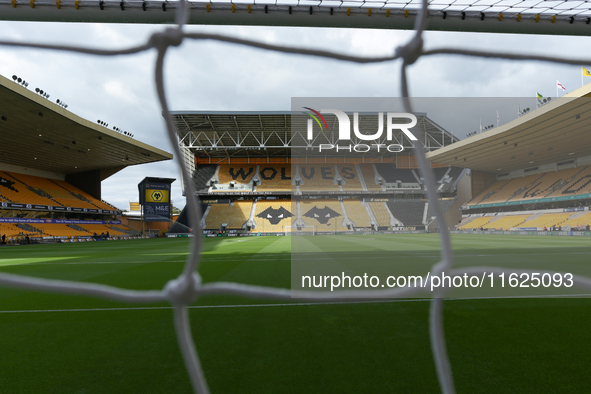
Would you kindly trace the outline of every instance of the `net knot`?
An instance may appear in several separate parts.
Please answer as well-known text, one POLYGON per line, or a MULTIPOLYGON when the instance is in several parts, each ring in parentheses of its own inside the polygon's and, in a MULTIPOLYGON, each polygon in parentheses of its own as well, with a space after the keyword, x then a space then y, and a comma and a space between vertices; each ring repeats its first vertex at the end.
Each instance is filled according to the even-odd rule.
POLYGON ((395 51, 396 55, 404 59, 405 63, 408 65, 413 64, 421 56, 423 48, 423 40, 421 36, 416 36, 403 46, 398 46, 395 51))
POLYGON ((168 46, 178 46, 182 43, 184 36, 183 31, 179 28, 173 28, 169 27, 162 32, 158 32, 153 34, 150 39, 150 44, 157 48, 164 48, 168 46))
POLYGON ((184 275, 169 281, 164 288, 164 292, 170 303, 176 306, 183 306, 191 304, 197 297, 197 288, 201 283, 201 277, 196 273, 188 276, 184 275))

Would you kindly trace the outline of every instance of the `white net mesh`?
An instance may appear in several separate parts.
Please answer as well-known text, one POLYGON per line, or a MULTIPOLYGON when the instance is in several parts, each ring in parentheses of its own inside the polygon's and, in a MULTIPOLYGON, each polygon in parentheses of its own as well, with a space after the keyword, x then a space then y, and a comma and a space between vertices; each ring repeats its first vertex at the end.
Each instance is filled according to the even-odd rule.
MULTIPOLYGON (((133 303, 169 302, 175 309, 174 319, 177 338, 194 391, 202 394, 209 392, 192 337, 187 308, 197 297, 210 294, 240 295, 246 297, 289 300, 296 297, 320 301, 332 301, 336 299, 385 298, 407 297, 423 291, 419 288, 399 288, 377 291, 360 291, 332 293, 309 292, 222 282, 203 284, 198 273, 202 237, 193 237, 191 243, 191 250, 183 271, 178 278, 168 283, 162 290, 134 291, 103 285, 40 279, 1 273, 0 284, 16 288, 77 295, 88 295, 110 300, 133 303)), ((221 35, 193 33, 185 33, 183 28, 189 15, 189 9, 183 1, 176 8, 176 27, 168 27, 150 37, 144 45, 120 50, 97 49, 56 45, 38 45, 33 43, 0 41, 0 45, 7 46, 47 49, 101 56, 127 55, 155 49, 157 54, 154 77, 160 103, 166 122, 168 135, 181 168, 188 195, 195 195, 194 186, 182 161, 183 156, 177 143, 174 126, 168 108, 163 79, 163 66, 167 51, 170 47, 179 45, 185 40, 212 40, 232 43, 279 52, 328 58, 357 63, 374 63, 402 59, 401 80, 401 97, 409 97, 406 68, 422 56, 448 54, 511 59, 538 60, 568 64, 583 65, 591 63, 590 59, 574 59, 440 48, 427 51, 423 50, 423 32, 425 28, 429 1, 420 2, 405 2, 401 9, 413 6, 419 11, 415 23, 415 34, 405 45, 395 48, 394 55, 383 57, 359 57, 324 51, 273 45, 221 35)), ((431 276, 435 276, 444 271, 449 275, 468 273, 472 274, 510 272, 515 271, 490 267, 479 267, 454 269, 450 238, 438 201, 433 173, 429 169, 423 146, 414 149, 424 178, 430 206, 439 223, 441 242, 441 259, 431 270, 431 276)), ((439 288, 433 295, 430 311, 430 331, 432 348, 441 390, 447 394, 455 391, 452 373, 447 354, 443 328, 442 310, 446 288, 439 288)), ((200 235, 201 216, 197 199, 187 199, 192 228, 200 235)), ((452 1, 453 6, 472 8, 481 7, 485 10, 500 6, 503 2, 478 1, 465 6, 452 1)), ((591 289, 591 279, 575 276, 574 283, 580 287, 591 289)), ((564 2, 548 2, 548 10, 558 11, 564 2)), ((587 12, 588 2, 577 2, 581 14, 587 12)), ((405 105, 407 112, 413 112, 410 103, 406 98, 405 105)), ((394 1, 378 2, 378 6, 398 3, 394 1)), ((370 3, 363 1, 354 3, 360 6, 370 3)), ((437 12, 443 10, 442 6, 434 6, 437 12)))

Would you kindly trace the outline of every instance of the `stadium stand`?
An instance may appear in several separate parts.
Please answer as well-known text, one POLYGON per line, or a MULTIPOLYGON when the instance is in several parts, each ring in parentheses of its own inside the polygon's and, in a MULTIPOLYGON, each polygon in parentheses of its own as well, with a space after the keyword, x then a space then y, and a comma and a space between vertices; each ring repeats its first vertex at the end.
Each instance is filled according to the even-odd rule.
POLYGON ((74 225, 52 223, 38 226, 45 236, 66 237, 86 236, 93 235, 86 230, 74 225))
POLYGON ((482 217, 471 217, 464 220, 457 226, 458 229, 465 230, 478 229, 482 228, 486 228, 488 223, 490 222, 493 217, 486 217, 480 216, 482 217))
MULTIPOLYGON (((195 165, 193 177, 199 197, 209 205, 203 223, 208 236, 216 234, 223 236, 219 231, 222 223, 228 223, 227 229, 237 229, 254 232, 285 232, 285 226, 299 228, 313 225, 316 232, 350 232, 354 227, 363 228, 380 227, 378 231, 389 231, 393 225, 419 226, 408 231, 425 231, 426 214, 425 192, 417 175, 418 162, 412 154, 386 155, 318 155, 314 152, 302 152, 290 157, 290 149, 276 148, 286 145, 280 142, 282 135, 270 129, 261 132, 273 139, 273 148, 258 149, 264 145, 259 141, 251 152, 243 156, 237 153, 230 156, 221 155, 221 151, 200 149, 193 151, 195 165), (368 202, 376 195, 382 201, 393 198, 392 192, 397 194, 396 205, 401 204, 397 219, 385 202, 368 202), (274 217, 280 211, 289 216, 290 220, 274 217), (291 201, 285 199, 291 193, 291 201)), ((226 132, 230 135, 242 132, 235 130, 248 126, 257 130, 266 118, 273 119, 273 125, 286 126, 287 113, 276 119, 274 114, 264 114, 254 117, 250 114, 214 114, 193 113, 181 115, 183 120, 194 118, 194 123, 177 122, 177 126, 192 129, 192 124, 198 124, 202 118, 212 121, 219 115, 220 128, 231 126, 226 132)), ((438 190, 445 188, 446 195, 440 196, 453 202, 456 181, 464 169, 444 165, 433 165, 438 168, 438 181, 445 181, 438 190)), ((439 129, 433 137, 446 143, 454 141, 453 136, 442 133, 439 129)), ((199 129, 194 129, 196 133, 204 132, 199 129)))
POLYGON ((292 204, 291 200, 259 200, 256 204, 255 216, 254 218, 256 225, 256 231, 265 232, 285 232, 285 226, 291 226, 296 217, 295 207, 292 208, 292 204))
MULTIPOLYGON (((292 178, 296 176, 296 181, 301 180, 298 188, 299 192, 350 192, 368 190, 383 191, 382 186, 375 183, 376 178, 373 164, 319 163, 280 164, 274 163, 256 164, 225 164, 196 167, 194 178, 201 190, 207 190, 209 179, 217 179, 218 183, 215 192, 233 191, 228 187, 229 182, 250 186, 254 180, 257 184, 253 190, 238 188, 234 190, 251 191, 255 200, 257 192, 296 191, 296 185, 292 185, 292 178), (341 185, 337 184, 342 178, 341 185)), ((430 213, 425 211, 426 206, 421 194, 421 200, 402 200, 385 204, 381 202, 369 203, 370 214, 360 200, 343 199, 342 205, 338 200, 323 200, 302 199, 300 205, 301 220, 308 225, 314 225, 317 231, 347 231, 349 226, 369 228, 374 217, 379 227, 388 227, 397 221, 404 226, 422 226, 430 213), (351 223, 345 222, 345 214, 351 223)), ((257 227, 250 230, 257 232, 285 232, 285 226, 291 225, 297 220, 295 204, 287 200, 261 200, 257 201, 252 220, 257 227), (273 216, 280 211, 292 218, 278 221, 273 216)), ((222 223, 228 223, 227 229, 245 228, 250 217, 251 201, 236 201, 235 207, 217 203, 210 206, 206 219, 206 229, 219 230, 222 223)), ((411 168, 396 168, 390 163, 377 163, 374 168, 380 168, 380 175, 385 183, 401 181, 407 184, 413 183, 419 190, 421 188, 411 168)), ((460 175, 464 169, 444 166, 437 169, 438 180, 447 179, 446 186, 453 183, 452 179, 460 175)), ((447 198, 444 211, 455 201, 451 198, 447 198)))
POLYGON ((488 216, 470 217, 463 219, 461 223, 455 227, 460 230, 481 229, 488 229, 509 230, 512 228, 527 228, 525 229, 537 228, 537 230, 550 230, 554 226, 558 228, 559 226, 563 228, 567 226, 579 228, 583 228, 591 223, 591 213, 577 212, 552 212, 536 211, 529 214, 520 214, 514 215, 499 213, 495 216, 488 216))
POLYGON ((505 201, 510 201, 523 200, 535 198, 541 198, 549 188, 553 187, 558 181, 554 181, 554 178, 558 175, 555 173, 545 173, 541 174, 536 174, 524 177, 513 183, 513 188, 517 187, 512 196, 505 201))
POLYGON ((80 226, 81 230, 85 231, 91 234, 95 234, 95 233, 99 235, 103 233, 109 233, 109 235, 126 235, 126 232, 120 231, 115 228, 102 224, 81 224, 80 226))
POLYGON ((491 228, 501 230, 509 230, 516 227, 520 226, 532 215, 524 214, 519 215, 505 215, 496 217, 488 223, 487 228, 491 228))
POLYGON ((499 180, 466 204, 471 205, 495 203, 500 203, 512 201, 524 201, 541 198, 567 196, 573 196, 587 194, 591 193, 591 166, 583 166, 585 167, 572 168, 515 178, 508 180, 499 180))
POLYGON ((112 210, 112 207, 99 200, 92 197, 88 194, 68 183, 64 181, 45 178, 25 174, 21 174, 6 172, 0 172, 0 176, 13 183, 8 183, 4 182, 0 183, 0 191, 8 198, 8 202, 57 206, 59 205, 70 207, 112 210))
POLYGON ((40 190, 34 190, 33 187, 24 183, 15 176, 20 174, 14 174, 6 172, 0 172, 0 177, 2 177, 0 184, 2 187, 1 193, 7 198, 9 202, 28 204, 53 205, 62 205, 52 199, 48 194, 42 195, 40 190))
POLYGON ((30 225, 19 223, 20 224, 4 223, 0 223, 0 235, 5 235, 8 241, 13 240, 19 237, 23 237, 27 236, 32 237, 38 237, 43 233, 38 229, 30 225))
POLYGON ((531 194, 534 194, 538 197, 553 197, 561 195, 561 192, 570 181, 580 172, 581 172, 581 168, 571 168, 562 170, 549 173, 548 172, 544 178, 545 184, 540 186, 541 194, 536 190, 532 191, 531 194))
POLYGON ((249 218, 252 205, 252 201, 235 201, 233 205, 229 206, 225 204, 212 204, 210 207, 206 217, 205 216, 206 229, 220 229, 223 223, 227 224, 227 229, 241 229, 249 218))
POLYGON ((135 235, 136 233, 129 228, 125 231, 116 227, 103 224, 83 224, 47 223, 35 223, 35 225, 23 223, 16 224, 4 223, 0 223, 0 234, 6 234, 8 238, 23 235, 28 235, 38 237, 65 237, 69 238, 74 237, 91 237, 96 233, 97 235, 109 233, 110 236, 116 236, 135 235))
POLYGON ((370 202, 369 204, 372 211, 378 222, 378 226, 385 227, 390 226, 390 215, 383 202, 370 202))
POLYGON ((423 225, 423 219, 425 207, 425 201, 389 201, 387 204, 393 216, 398 220, 405 226, 419 225, 423 225))
POLYGON ((568 220, 563 223, 562 222, 562 227, 569 226, 572 228, 577 228, 582 229, 587 227, 585 226, 590 226, 591 224, 591 212, 587 212, 579 216, 578 213, 571 215, 568 220))
POLYGON ((553 226, 562 226, 569 218, 572 213, 545 213, 543 214, 533 215, 528 218, 520 227, 526 227, 549 228, 553 226))
POLYGON ((9 174, 13 177, 17 179, 22 183, 26 185, 30 191, 45 197, 60 205, 64 206, 86 208, 98 208, 82 200, 78 199, 72 194, 66 190, 60 187, 49 179, 22 174, 9 174))
POLYGON ((4 235, 8 238, 12 238, 18 235, 23 231, 17 227, 16 224, 8 223, 0 223, 0 234, 4 235))
POLYGON ((382 186, 375 182, 375 171, 372 165, 368 164, 360 164, 359 167, 361 170, 362 175, 368 190, 371 191, 383 191, 382 186))
MULTIPOLYGON (((64 181, 58 180, 49 180, 53 183, 62 188, 70 193, 70 196, 66 197, 70 200, 72 195, 76 200, 78 200, 89 203, 91 208, 97 208, 107 210, 112 210, 116 208, 100 200, 94 198, 87 193, 64 181)), ((59 190, 52 187, 51 191, 52 190, 59 190)), ((81 208, 85 208, 82 205, 81 208)))
POLYGON ((569 179, 568 178, 565 187, 561 190, 555 192, 548 197, 560 195, 573 195, 586 194, 591 193, 591 166, 587 166, 569 179))
POLYGON ((467 202, 467 205, 472 205, 492 202, 489 199, 504 188, 512 180, 506 179, 508 180, 501 180, 495 183, 487 188, 482 192, 478 195, 467 202))
POLYGON ((535 180, 536 176, 530 176, 532 177, 520 178, 515 178, 506 183, 504 187, 501 188, 488 198, 487 197, 486 203, 496 203, 505 202, 512 198, 520 190, 525 190, 529 181, 530 182, 535 180))
POLYGON ((343 200, 345 210, 349 219, 354 223, 355 227, 362 227, 364 228, 371 227, 370 218, 366 209, 359 200, 343 200))
MULTIPOLYGON (((580 171, 581 169, 572 168, 567 170, 555 171, 541 174, 541 176, 532 175, 531 178, 536 179, 530 186, 525 188, 525 190, 518 190, 512 200, 524 200, 536 198, 543 198, 554 192, 559 191, 568 183, 566 179, 570 178, 580 171)), ((524 179, 524 181, 529 182, 529 180, 524 179)))

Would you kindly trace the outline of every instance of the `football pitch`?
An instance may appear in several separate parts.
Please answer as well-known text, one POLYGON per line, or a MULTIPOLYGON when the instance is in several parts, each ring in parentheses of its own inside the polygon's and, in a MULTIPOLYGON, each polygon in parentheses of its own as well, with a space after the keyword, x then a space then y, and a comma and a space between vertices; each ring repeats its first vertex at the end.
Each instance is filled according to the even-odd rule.
MULTIPOLYGON (((212 393, 430 393, 440 392, 429 341, 428 300, 418 299, 312 304, 298 300, 292 302, 249 299, 231 296, 209 296, 198 299, 189 310, 196 346, 212 393)), ((173 313, 169 304, 131 305, 91 298, 0 288, 0 393, 190 393, 191 388, 177 344, 173 324, 173 313)), ((591 385, 591 300, 584 297, 559 297, 551 298, 493 298, 448 300, 444 305, 445 333, 457 391, 464 393, 528 392, 589 392, 591 385)), ((150 239, 129 241, 0 247, 0 271, 8 273, 103 284, 132 289, 159 289, 180 274, 189 249, 189 239, 150 239)), ((563 267, 565 272, 583 270, 591 264, 591 240, 586 237, 452 235, 456 265, 484 265, 537 267, 563 267)), ((291 287, 292 237, 204 238, 200 273, 204 282, 225 281, 287 288, 291 287)), ((393 250, 406 263, 429 267, 438 261, 439 239, 436 234, 398 234, 367 236, 322 236, 301 238, 312 252, 319 241, 329 250, 321 253, 347 253, 347 245, 361 244, 367 249, 393 250)))

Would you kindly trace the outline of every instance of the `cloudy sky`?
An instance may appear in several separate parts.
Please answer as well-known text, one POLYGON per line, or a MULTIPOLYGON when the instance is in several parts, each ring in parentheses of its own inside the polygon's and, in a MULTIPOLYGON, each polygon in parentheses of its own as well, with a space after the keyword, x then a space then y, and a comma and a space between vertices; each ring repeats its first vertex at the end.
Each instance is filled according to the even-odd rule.
MULTIPOLYGON (((170 51, 166 61, 166 87, 171 110, 214 110, 247 111, 290 110, 291 97, 399 97, 399 61, 373 65, 359 65, 296 55, 285 55, 230 44, 185 41, 181 46, 170 51)), ((137 55, 109 58, 36 50, 0 47, 0 74, 10 78, 14 73, 30 82, 29 89, 39 87, 69 104, 69 110, 89 120, 100 119, 135 134, 135 138, 167 151, 172 149, 164 134, 164 124, 153 85, 154 50, 137 55)), ((409 70, 411 95, 418 97, 524 97, 522 106, 535 107, 535 93, 539 92, 545 96, 556 96, 556 79, 571 91, 581 86, 581 68, 576 66, 564 66, 535 62, 517 62, 449 56, 433 56, 419 60, 409 70)), ((358 55, 387 55, 411 36, 410 31, 395 31, 350 29, 188 26, 187 32, 213 32, 271 43, 322 49, 358 55)), ((72 23, 0 22, 0 36, 3 40, 84 45, 112 49, 145 43, 151 33, 163 29, 162 25, 83 24, 72 23)), ((425 36, 425 47, 432 48, 445 46, 571 57, 581 56, 591 44, 591 38, 581 37, 428 32, 425 36)), ((129 202, 138 200, 137 183, 147 176, 176 178, 172 195, 174 206, 183 207, 185 202, 181 194, 180 173, 176 163, 166 162, 127 168, 103 182, 103 198, 121 209, 128 209, 129 202)), ((502 124, 516 117, 517 108, 499 113, 502 124)), ((473 122, 453 132, 460 136, 479 127, 473 122)), ((496 109, 491 109, 488 119, 484 116, 483 125, 496 123, 496 109)))

